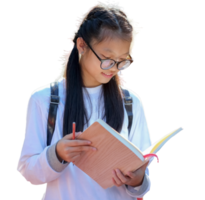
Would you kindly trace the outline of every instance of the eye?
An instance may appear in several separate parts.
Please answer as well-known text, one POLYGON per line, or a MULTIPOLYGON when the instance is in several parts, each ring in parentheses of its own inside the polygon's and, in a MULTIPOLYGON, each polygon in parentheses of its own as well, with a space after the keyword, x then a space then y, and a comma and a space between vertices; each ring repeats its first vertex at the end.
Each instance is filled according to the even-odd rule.
MULTIPOLYGON (((102 59, 112 59, 114 58, 108 57, 110 56, 103 55, 101 54, 102 59)), ((119 61, 128 60, 129 60, 130 56, 129 58, 129 54, 127 57, 123 58, 119 58, 119 61)), ((114 60, 115 60, 116 59, 114 59, 114 60)))
MULTIPOLYGON (((104 58, 102 59, 112 59, 114 58, 107 57, 103 55, 100 55, 104 58)), ((124 58, 119 58, 120 61, 128 59, 128 57, 124 58)))
POLYGON ((112 59, 109 57, 104 55, 100 55, 104 58, 102 59, 112 59))

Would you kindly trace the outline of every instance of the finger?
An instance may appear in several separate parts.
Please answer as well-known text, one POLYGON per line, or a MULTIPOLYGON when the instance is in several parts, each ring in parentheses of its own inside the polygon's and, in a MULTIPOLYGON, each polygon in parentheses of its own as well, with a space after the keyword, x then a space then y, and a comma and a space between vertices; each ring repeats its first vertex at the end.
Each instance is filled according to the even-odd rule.
MULTIPOLYGON (((66 135, 65 134, 64 139, 71 140, 73 139, 73 134, 71 133, 66 135)), ((81 134, 83 133, 81 132, 76 132, 75 135, 75 137, 77 137, 81 134)))
POLYGON ((143 165, 135 171, 133 172, 130 171, 126 174, 131 178, 133 178, 137 175, 135 174, 142 173, 143 172, 144 174, 144 170, 145 172, 147 165, 150 163, 146 163, 143 165))
POLYGON ((148 161, 144 166, 145 166, 146 169, 149 163, 148 161))
POLYGON ((138 169, 141 169, 146 168, 149 163, 150 162, 147 162, 138 169))
POLYGON ((130 178, 124 176, 124 174, 120 171, 122 170, 117 169, 115 170, 118 177, 123 184, 127 183, 128 182, 130 178))
POLYGON ((112 176, 112 180, 115 185, 117 185, 117 184, 112 176))
POLYGON ((149 163, 150 162, 147 162, 145 163, 136 170, 132 172, 134 173, 138 171, 145 170, 147 166, 149 163))
POLYGON ((73 162, 77 157, 81 156, 82 152, 72 152, 70 153, 65 156, 65 160, 68 162, 73 162))
POLYGON ((82 154, 77 154, 79 155, 73 156, 71 160, 73 160, 70 162, 75 162, 75 160, 77 160, 81 155, 82 154))
POLYGON ((122 184, 117 184, 114 178, 112 176, 112 180, 114 184, 114 185, 118 187, 124 185, 122 184))
POLYGON ((133 172, 132 171, 128 171, 126 174, 128 177, 132 179, 134 176, 133 172))
POLYGON ((93 151, 93 149, 94 149, 98 150, 96 148, 88 144, 86 145, 87 144, 83 144, 81 145, 73 146, 69 145, 68 149, 67 147, 67 152, 76 152, 87 151, 91 151, 89 150, 93 151))
POLYGON ((87 140, 70 140, 69 142, 69 146, 73 146, 73 147, 78 146, 82 146, 89 145, 87 146, 91 145, 91 142, 87 140))
POLYGON ((114 169, 113 174, 114 177, 113 177, 117 185, 120 185, 121 183, 121 182, 116 173, 114 169))

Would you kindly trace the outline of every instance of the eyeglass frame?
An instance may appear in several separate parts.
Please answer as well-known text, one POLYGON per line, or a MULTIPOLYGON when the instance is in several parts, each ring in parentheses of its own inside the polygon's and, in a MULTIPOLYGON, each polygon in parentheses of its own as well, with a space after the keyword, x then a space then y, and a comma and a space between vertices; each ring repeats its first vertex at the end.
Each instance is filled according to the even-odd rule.
MULTIPOLYGON (((110 69, 116 65, 117 63, 117 69, 120 70, 124 70, 122 69, 124 68, 120 69, 118 67, 120 63, 128 60, 129 62, 130 60, 130 64, 131 66, 131 64, 133 61, 132 57, 131 56, 131 55, 128 56, 132 59, 126 59, 118 62, 112 59, 101 59, 97 54, 88 43, 86 43, 88 46, 96 56, 101 62, 101 66, 100 64, 101 69, 106 70, 110 69), (105 60, 110 60, 114 61, 115 64, 111 67, 110 68, 106 68, 106 69, 101 67, 102 63, 102 61, 104 61, 105 60)), ((129 66, 125 68, 125 69, 129 67, 129 66)))

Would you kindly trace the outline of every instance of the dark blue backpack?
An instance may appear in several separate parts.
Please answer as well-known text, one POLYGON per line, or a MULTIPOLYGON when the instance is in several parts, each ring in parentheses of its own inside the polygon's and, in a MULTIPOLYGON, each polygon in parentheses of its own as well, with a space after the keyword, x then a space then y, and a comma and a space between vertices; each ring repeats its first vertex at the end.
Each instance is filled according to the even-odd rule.
MULTIPOLYGON (((47 146, 50 145, 55 128, 55 124, 57 112, 59 102, 58 89, 58 82, 54 82, 50 84, 51 91, 50 102, 49 113, 48 117, 47 130, 47 146)), ((124 96, 124 98, 123 96, 125 106, 128 116, 129 121, 128 126, 128 134, 129 136, 130 132, 132 124, 133 117, 132 106, 132 98, 130 95, 128 90, 124 89, 122 89, 124 96)))

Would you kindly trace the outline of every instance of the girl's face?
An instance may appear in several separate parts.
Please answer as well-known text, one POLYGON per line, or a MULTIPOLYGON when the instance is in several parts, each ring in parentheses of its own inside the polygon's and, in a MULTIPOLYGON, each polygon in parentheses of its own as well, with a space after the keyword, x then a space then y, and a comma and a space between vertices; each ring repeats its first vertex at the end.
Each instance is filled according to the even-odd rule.
MULTIPOLYGON (((116 75, 119 71, 116 64, 111 68, 107 70, 103 70, 100 66, 101 62, 100 61, 93 52, 86 44, 83 40, 82 38, 78 38, 77 41, 77 47, 80 55, 83 51, 84 52, 80 57, 80 58, 79 62, 81 67, 82 73, 83 82, 85 87, 95 87, 109 82, 112 77, 116 75)), ((101 41, 103 42, 97 43, 94 40, 90 45, 97 55, 102 59, 112 59, 118 62, 127 59, 130 53, 130 49, 131 41, 130 42, 117 38, 111 38, 101 41)))

